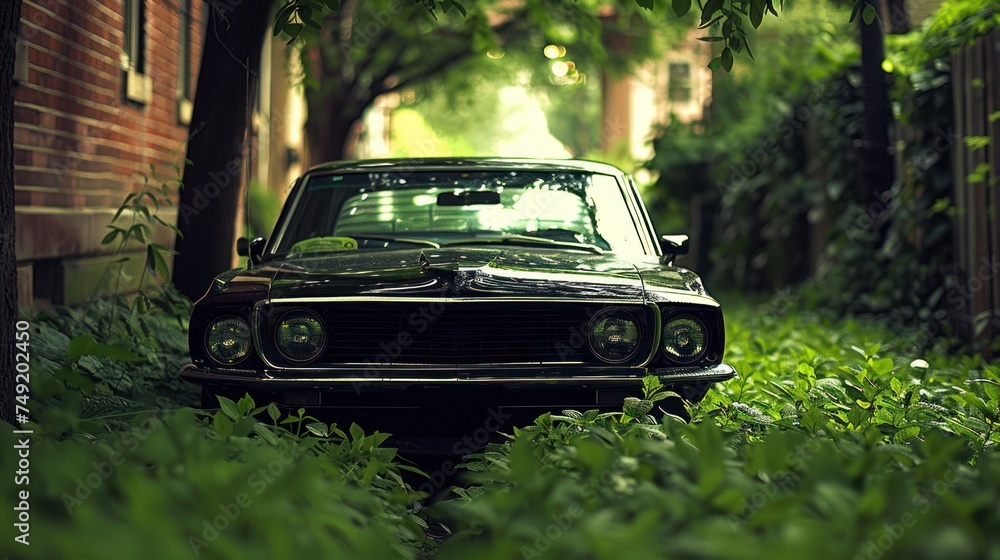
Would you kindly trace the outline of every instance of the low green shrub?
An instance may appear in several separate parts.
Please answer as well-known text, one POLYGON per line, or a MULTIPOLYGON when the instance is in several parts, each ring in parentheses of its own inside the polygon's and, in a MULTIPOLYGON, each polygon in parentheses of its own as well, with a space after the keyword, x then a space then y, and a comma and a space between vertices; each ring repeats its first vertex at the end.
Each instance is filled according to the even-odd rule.
POLYGON ((806 313, 783 313, 779 304, 759 310, 739 309, 729 315, 727 360, 735 365, 741 377, 717 388, 693 410, 694 421, 689 426, 666 416, 660 423, 592 412, 544 416, 470 462, 469 484, 435 510, 456 533, 439 550, 439 558, 642 558, 665 557, 720 558, 985 558, 1000 555, 1000 538, 993 532, 1000 520, 1000 462, 997 458, 1000 370, 977 357, 961 358, 938 354, 910 355, 908 338, 881 326, 852 321, 832 323, 806 313))
MULTIPOLYGON (((838 321, 795 309, 788 293, 758 307, 727 303, 727 359, 741 376, 716 387, 692 410, 692 423, 650 416, 656 400, 667 394, 652 377, 645 380, 646 398, 623 402, 623 412, 571 411, 540 416, 532 425, 514 428, 507 440, 467 459, 464 481, 451 498, 422 511, 420 494, 402 476, 411 469, 384 445, 387 435, 320 423, 300 412, 282 420, 275 405, 222 399, 215 413, 137 405, 110 389, 115 378, 91 371, 103 364, 126 371, 142 361, 139 351, 96 342, 88 335, 52 339, 49 359, 34 367, 31 451, 31 547, 13 550, 20 557, 104 558, 110 552, 126 557, 280 558, 303 554, 356 558, 795 558, 816 556, 850 558, 988 558, 1000 556, 1000 460, 1000 369, 977 356, 965 357, 930 351, 914 355, 912 339, 921 335, 856 320, 838 321), (442 544, 424 535, 429 520, 442 523, 452 534, 442 544), (126 401, 116 413, 91 414, 95 403, 114 403, 126 401)), ((0 445, 12 450, 17 443, 10 429, 0 434, 0 445)), ((17 526, 7 523, 3 542, 12 543, 17 526)), ((0 486, 15 497, 15 480, 8 476, 0 486)))

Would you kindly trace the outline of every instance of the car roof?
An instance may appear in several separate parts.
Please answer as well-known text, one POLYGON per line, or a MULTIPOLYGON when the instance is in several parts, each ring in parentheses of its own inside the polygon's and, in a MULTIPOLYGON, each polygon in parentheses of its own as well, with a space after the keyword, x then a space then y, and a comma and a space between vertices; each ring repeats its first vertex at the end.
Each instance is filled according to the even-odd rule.
POLYGON ((573 159, 545 159, 482 157, 434 157, 432 158, 402 158, 338 161, 320 164, 312 167, 309 172, 363 172, 397 170, 457 170, 498 171, 514 169, 548 171, 582 171, 612 175, 624 175, 621 170, 611 165, 592 161, 573 159))

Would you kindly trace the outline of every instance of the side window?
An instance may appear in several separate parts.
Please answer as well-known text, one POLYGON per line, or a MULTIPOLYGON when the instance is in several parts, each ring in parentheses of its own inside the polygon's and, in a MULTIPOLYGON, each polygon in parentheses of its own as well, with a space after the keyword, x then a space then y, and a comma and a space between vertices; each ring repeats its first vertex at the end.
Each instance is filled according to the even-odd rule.
POLYGON ((192 29, 193 17, 191 0, 178 0, 178 18, 179 22, 178 37, 177 97, 177 115, 179 123, 185 125, 190 124, 193 101, 193 81, 191 60, 192 56, 192 29))
POLYGON ((610 243, 616 253, 628 255, 641 255, 645 253, 636 225, 633 214, 618 183, 613 177, 605 175, 594 175, 593 186, 588 188, 588 197, 594 202, 596 226, 601 236, 610 243))
POLYGON ((148 72, 146 26, 146 0, 125 0, 124 27, 123 31, 124 39, 122 48, 121 63, 123 72, 124 94, 127 100, 142 104, 148 104, 152 99, 152 82, 148 72))
POLYGON ((668 101, 673 102, 686 103, 692 101, 691 64, 686 62, 680 62, 678 63, 670 63, 668 67, 668 101))

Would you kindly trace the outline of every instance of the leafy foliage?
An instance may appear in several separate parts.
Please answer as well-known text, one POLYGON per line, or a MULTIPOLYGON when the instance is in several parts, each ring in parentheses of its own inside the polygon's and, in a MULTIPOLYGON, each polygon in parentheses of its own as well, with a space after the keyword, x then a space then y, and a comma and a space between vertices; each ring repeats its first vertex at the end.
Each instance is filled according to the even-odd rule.
MULTIPOLYGON (((401 478, 406 466, 396 463, 395 450, 382 448, 387 434, 366 434, 354 424, 347 431, 317 422, 302 410, 284 417, 273 404, 259 407, 248 396, 235 402, 222 397, 215 414, 184 408, 173 410, 175 394, 161 384, 151 390, 160 393, 155 403, 145 404, 118 396, 129 392, 107 375, 129 364, 143 364, 143 358, 118 345, 97 343, 87 334, 68 339, 63 357, 51 361, 53 347, 41 347, 32 368, 33 403, 30 445, 31 468, 30 517, 34 532, 22 558, 82 557, 102 558, 111 550, 126 557, 165 558, 271 558, 311 551, 355 558, 415 558, 423 545, 425 521, 411 513, 420 496, 401 478)), ((8 428, 0 438, 7 449, 13 449, 18 435, 8 428)), ((55 333, 47 319, 45 329, 31 338, 36 341, 51 340, 55 333)), ((7 477, 3 485, 8 495, 15 495, 15 477, 7 477)), ((125 369, 138 392, 140 374, 125 369)), ((8 524, 3 534, 11 543, 14 525, 8 524)), ((68 325, 82 323, 81 317, 61 318, 68 325)), ((168 375, 176 379, 176 367, 168 375)))
MULTIPOLYGON (((717 30, 718 35, 710 35, 704 40, 723 43, 720 53, 709 65, 713 70, 724 68, 727 72, 732 70, 735 55, 744 51, 752 58, 747 22, 753 30, 759 28, 767 12, 777 17, 782 1, 775 4, 774 0, 709 0, 700 4, 700 28, 717 30)), ((597 29, 596 15, 600 13, 635 14, 635 6, 654 14, 665 15, 669 12, 680 19, 692 11, 692 2, 688 0, 672 0, 669 7, 659 0, 641 0, 606 3, 557 0, 536 5, 528 3, 526 14, 547 35, 573 33, 566 26, 567 22, 578 28, 597 29), (568 20, 559 19, 568 15, 568 20)), ((481 51, 498 44, 489 18, 509 5, 486 2, 470 2, 466 4, 453 0, 416 0, 413 4, 421 7, 435 20, 455 13, 472 24, 473 45, 478 45, 481 51)), ((345 3, 327 0, 287 0, 275 14, 274 35, 285 34, 293 41, 310 29, 319 31, 332 22, 324 21, 325 14, 340 11, 345 3)))
MULTIPOLYGON (((671 123, 654 143, 656 154, 647 166, 660 174, 653 211, 695 203, 703 214, 702 247, 712 247, 711 254, 700 254, 695 267, 713 283, 748 290, 766 291, 803 283, 800 305, 828 309, 841 314, 878 315, 898 325, 920 325, 924 336, 913 344, 926 345, 949 332, 948 319, 974 291, 955 275, 950 264, 953 222, 951 151, 957 140, 982 150, 983 138, 956 139, 951 129, 952 87, 948 55, 1000 24, 995 5, 955 0, 946 3, 916 32, 888 39, 886 68, 893 73, 892 103, 898 119, 901 170, 893 187, 881 193, 860 192, 858 144, 862 127, 860 75, 853 65, 856 52, 836 46, 850 41, 834 25, 840 16, 813 17, 800 28, 790 28, 797 10, 786 11, 776 26, 780 47, 791 55, 765 53, 761 59, 778 62, 741 77, 739 73, 716 81, 711 122, 690 125, 671 123)), ((973 170, 970 180, 983 179, 982 169, 973 170)), ((864 2, 855 2, 856 18, 864 2)))
MULTIPOLYGON (((44 406, 33 411, 31 512, 33 527, 52 532, 51 538, 32 540, 28 557, 104 558, 110 548, 127 556, 159 557, 268 558, 309 553, 360 558, 541 558, 697 557, 702 558, 791 558, 811 554, 895 558, 985 558, 1000 552, 997 534, 1000 469, 996 452, 1000 437, 1000 369, 976 357, 953 357, 939 353, 911 354, 911 338, 920 334, 857 321, 833 322, 811 313, 790 311, 791 296, 786 291, 760 308, 728 304, 728 360, 741 376, 714 389, 692 409, 691 425, 658 413, 655 404, 673 395, 654 378, 644 380, 644 398, 623 402, 623 413, 565 411, 513 429, 508 441, 469 458, 467 486, 454 488, 455 497, 423 510, 394 450, 383 447, 387 435, 319 422, 301 410, 285 416, 272 404, 220 398, 218 411, 169 410, 153 405, 110 416, 86 415, 88 396, 114 399, 107 381, 81 365, 94 358, 109 366, 134 362, 137 353, 79 336, 68 342, 60 365, 38 359, 33 368, 33 391, 44 406), (423 535, 429 520, 446 523, 452 535, 441 544, 423 535)), ((14 446, 11 429, 4 431, 0 445, 14 446)))
MULTIPOLYGON (((134 300, 135 307, 143 311, 149 305, 149 297, 143 289, 146 275, 150 274, 161 282, 169 281, 169 269, 163 254, 175 254, 171 250, 155 242, 153 236, 153 228, 164 227, 170 230, 174 235, 181 236, 179 229, 159 216, 160 204, 172 204, 171 197, 181 186, 181 169, 179 163, 173 163, 173 170, 177 179, 161 181, 159 185, 150 185, 151 175, 156 175, 156 167, 151 163, 149 167, 150 175, 141 174, 141 186, 138 191, 127 195, 107 226, 109 231, 101 241, 102 245, 115 245, 114 256, 133 247, 137 244, 144 249, 145 263, 139 283, 138 295, 134 300), (119 225, 119 219, 128 220, 128 226, 119 225)), ((125 258, 118 262, 115 296, 123 272, 122 268, 125 258)))
MULTIPOLYGON (((66 381, 71 374, 77 382, 73 385, 89 389, 72 397, 93 405, 93 412, 84 414, 85 419, 93 414, 102 416, 149 408, 170 408, 197 403, 198 393, 193 385, 181 381, 177 376, 180 367, 187 362, 187 324, 191 303, 174 289, 168 288, 161 293, 153 296, 156 312, 140 313, 120 299, 94 299, 81 308, 57 307, 39 314, 32 321, 36 332, 32 337, 33 371, 63 372, 60 378, 66 381), (114 403, 124 405, 110 410, 100 409, 114 403)), ((54 408, 62 408, 66 403, 59 403, 54 408)))
POLYGON ((905 354, 906 341, 897 341, 886 328, 852 323, 831 326, 803 313, 783 313, 773 303, 760 310, 744 309, 729 324, 729 359, 742 374, 695 408, 695 422, 689 425, 667 417, 660 423, 638 423, 592 412, 542 416, 531 426, 515 430, 509 441, 476 457, 469 465, 471 483, 434 511, 448 520, 456 534, 436 554, 441 558, 546 558, 695 557, 702 558, 796 558, 811 555, 838 557, 932 558, 947 554, 963 558, 986 557, 1000 553, 1000 541, 991 531, 998 519, 995 499, 1000 496, 997 423, 1000 371, 977 358, 959 359, 927 354, 923 363, 905 354))
POLYGON ((673 118, 653 142, 654 156, 646 165, 659 179, 648 193, 654 214, 676 214, 675 207, 697 205, 710 229, 692 233, 700 239, 696 270, 713 283, 753 290, 773 289, 803 280, 809 269, 810 240, 808 231, 812 223, 833 222, 853 197, 855 158, 851 143, 859 135, 861 109, 858 73, 853 66, 858 52, 851 42, 844 11, 821 2, 804 11, 801 6, 788 9, 770 30, 769 40, 760 44, 761 63, 751 71, 742 68, 714 80, 710 121, 685 123, 673 118))

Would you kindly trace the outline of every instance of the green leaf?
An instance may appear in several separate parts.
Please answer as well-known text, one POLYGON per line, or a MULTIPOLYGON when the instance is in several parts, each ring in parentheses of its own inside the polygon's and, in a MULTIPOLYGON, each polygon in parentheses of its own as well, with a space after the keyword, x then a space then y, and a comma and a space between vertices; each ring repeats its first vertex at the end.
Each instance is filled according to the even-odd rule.
POLYGON ((221 395, 217 397, 220 405, 221 411, 234 420, 242 417, 238 406, 235 402, 228 398, 221 395))
POLYGON ((289 23, 281 30, 290 37, 288 44, 292 43, 300 35, 303 28, 303 24, 297 23, 289 23))
POLYGON ((163 248, 158 249, 156 244, 148 246, 153 249, 151 254, 155 268, 154 272, 162 279, 165 281, 169 279, 169 269, 166 261, 162 253, 162 252, 167 250, 163 248))
POLYGON ((223 439, 227 439, 233 432, 234 426, 232 420, 220 411, 213 416, 213 426, 218 435, 223 439))
POLYGON ((80 335, 70 340, 67 349, 68 358, 71 363, 75 363, 83 356, 104 357, 123 362, 140 362, 144 360, 125 348, 117 345, 107 345, 95 342, 93 338, 88 335, 80 335))
POLYGON ((873 371, 880 376, 888 374, 893 371, 894 367, 893 358, 881 358, 872 362, 871 366, 873 371))
POLYGON ((893 392, 897 394, 897 395, 901 394, 903 386, 902 382, 896 377, 892 377, 890 380, 890 386, 893 392))
POLYGON ((848 420, 856 429, 864 428, 872 414, 867 410, 858 406, 853 406, 847 414, 848 420))
POLYGON ((148 299, 145 294, 140 292, 135 299, 133 306, 134 311, 139 314, 143 315, 147 313, 149 308, 149 303, 148 299))
POLYGON ((812 408, 802 415, 801 420, 801 425, 811 433, 815 433, 823 429, 828 424, 828 418, 822 410, 818 408, 812 408))
POLYGON ((273 402, 268 404, 267 408, 267 412, 272 421, 276 422, 280 416, 280 412, 277 406, 273 402))
POLYGON ((352 422, 351 426, 350 426, 349 430, 351 437, 355 442, 364 438, 364 433, 362 428, 355 423, 352 422))
MULTIPOLYGON (((672 8, 677 17, 682 17, 688 13, 691 7, 691 0, 672 0, 672 8)), ((649 3, 652 5, 652 2, 649 3)))
POLYGON ((974 150, 982 149, 991 145, 991 140, 989 136, 965 136, 963 139, 967 148, 974 150))
POLYGON ((329 432, 327 428, 327 425, 321 422, 314 422, 306 425, 306 429, 312 433, 319 437, 325 437, 329 436, 329 432))
POLYGON ((1000 382, 994 381, 990 379, 973 379, 968 381, 971 383, 978 384, 983 390, 988 400, 993 401, 1000 401, 1000 382))
POLYGON ((246 416, 252 412, 254 408, 255 404, 254 399, 248 395, 250 394, 246 394, 237 402, 237 406, 242 416, 246 416))
POLYGON ((649 400, 641 399, 634 397, 625 397, 623 405, 623 409, 624 413, 634 418, 638 418, 647 414, 653 408, 653 402, 649 400))
POLYGON ((893 440, 898 443, 904 443, 918 436, 920 432, 920 426, 908 426, 910 427, 902 428, 893 435, 893 440))
POLYGON ((865 0, 855 0, 852 9, 851 15, 849 19, 849 23, 853 23, 857 17, 860 11, 865 4, 865 0))
POLYGON ((77 387, 85 394, 90 394, 97 387, 97 383, 89 377, 72 368, 64 366, 56 369, 52 375, 57 379, 69 384, 77 387))
POLYGON ((727 47, 721 52, 721 64, 726 72, 731 72, 733 64, 733 53, 731 48, 727 47))
POLYGON ((637 5, 644 9, 648 11, 652 11, 654 4, 654 0, 635 0, 637 5))
POLYGON ((113 243, 117 237, 121 234, 121 229, 115 228, 111 231, 102 239, 101 244, 106 245, 113 243))
POLYGON ((708 68, 714 72, 718 70, 721 66, 722 62, 721 61, 721 57, 714 57, 708 64, 708 68))
POLYGON ((866 4, 863 10, 862 15, 863 20, 866 25, 871 25, 876 18, 877 13, 874 7, 870 4, 866 4))
POLYGON ((713 14, 722 8, 725 0, 707 0, 704 5, 701 21, 701 26, 706 26, 712 18, 713 14))
POLYGON ((766 7, 766 3, 761 0, 755 0, 751 2, 750 11, 750 20, 753 28, 757 29, 761 25, 766 7))
POLYGON ((279 445, 280 442, 278 438, 272 431, 269 427, 261 424, 254 424, 253 429, 254 432, 263 439, 272 445, 279 445))

